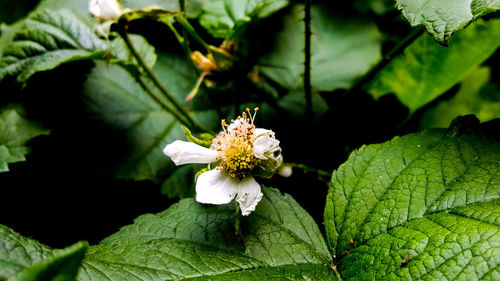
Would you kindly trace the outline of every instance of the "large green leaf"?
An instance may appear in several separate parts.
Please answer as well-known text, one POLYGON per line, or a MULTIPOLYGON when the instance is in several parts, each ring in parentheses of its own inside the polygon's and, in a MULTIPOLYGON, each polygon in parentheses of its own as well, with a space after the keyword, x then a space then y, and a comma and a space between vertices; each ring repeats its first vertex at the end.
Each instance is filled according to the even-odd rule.
POLYGON ((500 19, 492 19, 486 22, 477 22, 459 33, 451 39, 448 47, 444 47, 437 44, 426 34, 421 36, 405 49, 403 53, 394 59, 377 75, 369 86, 369 92, 376 98, 389 93, 394 93, 402 103, 408 107, 413 112, 436 98, 461 80, 476 67, 489 57, 500 45, 500 19))
POLYGON ((47 259, 40 263, 36 263, 26 268, 13 278, 9 278, 9 280, 18 281, 74 281, 76 278, 84 256, 88 248, 88 244, 85 242, 80 242, 61 250, 54 250, 51 255, 47 259))
POLYGON ((0 80, 7 76, 16 76, 18 82, 26 82, 35 72, 50 70, 64 63, 74 61, 87 59, 104 57, 105 54, 106 44, 95 35, 93 29, 79 20, 75 15, 68 11, 63 10, 55 12, 45 10, 36 13, 25 20, 19 28, 12 41, 4 50, 3 55, 0 59, 0 80))
POLYGON ((451 99, 440 102, 434 107, 426 111, 422 118, 421 127, 425 128, 438 127, 444 127, 452 121, 457 116, 469 114, 474 114, 480 121, 485 122, 496 118, 500 118, 500 90, 494 83, 489 83, 491 72, 488 67, 478 67, 467 76, 461 83, 460 89, 451 99))
MULTIPOLYGON (((219 206, 211 205, 203 205, 191 199, 182 200, 165 211, 155 215, 149 214, 137 218, 132 225, 126 226, 97 245, 89 248, 78 277, 79 281, 92 280, 139 280, 143 281, 154 280, 336 280, 329 251, 316 223, 296 202, 291 196, 282 194, 275 189, 263 188, 264 197, 251 216, 241 218, 242 240, 238 239, 234 229, 236 210, 233 204, 219 206)), ((0 227, 0 262, 8 266, 0 266, 0 276, 8 277, 13 276, 31 263, 46 259, 51 253, 51 249, 33 241, 22 237, 5 227, 0 227)))
POLYGON ((49 130, 44 129, 24 117, 23 118, 21 107, 7 107, 0 111, 0 172, 8 171, 8 164, 26 160, 25 155, 29 153, 30 148, 25 144, 34 137, 41 135, 48 135, 49 130))
POLYGON ((95 119, 99 119, 110 126, 123 132, 126 136, 130 145, 129 151, 124 151, 125 159, 118 169, 117 177, 136 180, 155 179, 160 169, 173 169, 173 163, 161 152, 165 145, 170 142, 182 138, 184 134, 179 122, 158 103, 146 93, 131 75, 118 65, 108 65, 104 62, 96 62, 96 66, 88 76, 88 79, 84 85, 84 93, 88 109, 95 119))
MULTIPOLYGON (((366 72, 372 64, 380 58, 380 35, 376 26, 372 22, 358 18, 347 18, 338 14, 334 14, 325 7, 318 5, 314 5, 311 9, 312 23, 311 29, 314 34, 312 38, 311 79, 312 86, 320 90, 330 91, 339 88, 347 88, 351 86, 355 78, 366 72)), ((303 9, 303 5, 296 5, 284 19, 284 28, 277 34, 275 47, 272 52, 262 57, 259 62, 260 67, 263 73, 284 87, 294 89, 300 86, 302 81, 302 73, 304 73, 304 36, 303 9)))
POLYGON ((455 122, 449 129, 435 129, 395 138, 389 142, 365 146, 352 153, 348 160, 333 174, 325 211, 325 224, 329 247, 336 255, 342 277, 346 280, 457 280, 498 280, 500 259, 500 140, 493 133, 498 132, 498 124, 482 133, 476 118, 468 116, 455 122))
POLYGON ((203 5, 203 10, 200 16, 200 24, 213 36, 217 38, 223 38, 227 36, 233 28, 248 22, 256 18, 264 18, 288 5, 289 0, 214 0, 203 5))
POLYGON ((397 7, 402 10, 402 13, 412 26, 423 24, 431 36, 437 41, 445 44, 454 33, 468 25, 471 21, 491 12, 500 10, 500 0, 453 0, 449 1, 435 0, 397 0, 397 7))

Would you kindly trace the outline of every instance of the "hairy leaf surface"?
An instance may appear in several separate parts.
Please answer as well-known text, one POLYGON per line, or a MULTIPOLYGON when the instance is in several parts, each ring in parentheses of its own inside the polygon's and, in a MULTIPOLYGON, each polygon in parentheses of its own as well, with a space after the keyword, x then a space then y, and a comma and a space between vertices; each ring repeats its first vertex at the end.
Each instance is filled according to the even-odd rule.
POLYGON ((500 19, 492 19, 486 22, 477 22, 459 33, 451 39, 448 47, 441 46, 435 43, 430 37, 425 34, 421 36, 405 49, 403 53, 394 59, 377 75, 369 86, 369 92, 376 98, 389 93, 394 93, 402 103, 408 107, 413 112, 436 98, 464 78, 475 68, 495 52, 500 45, 500 19))
POLYGON ((454 124, 450 129, 434 129, 395 138, 389 142, 365 146, 352 153, 348 160, 333 174, 325 211, 325 225, 329 245, 339 262, 339 269, 344 280, 356 279, 379 280, 463 280, 496 279, 499 273, 500 255, 500 141, 490 133, 498 130, 498 126, 493 128, 489 134, 481 133, 476 119, 469 116, 454 124))
POLYGON ((88 248, 88 244, 85 242, 79 242, 61 250, 54 250, 51 256, 42 262, 33 264, 22 271, 14 278, 10 278, 9 280, 18 281, 50 281, 54 280, 61 281, 74 281, 77 276, 80 267, 85 254, 88 248))
POLYGON ((106 47, 105 43, 96 36, 93 29, 82 22, 73 14, 69 11, 63 10, 56 12, 45 10, 36 13, 23 21, 22 25, 18 28, 13 40, 7 45, 3 51, 3 55, 0 59, 0 81, 7 76, 16 76, 18 82, 26 82, 35 72, 50 70, 64 63, 80 60, 104 57, 106 47))
MULTIPOLYGON (((366 72, 372 64, 380 58, 380 34, 373 23, 364 19, 356 18, 348 18, 334 13, 321 5, 314 5, 311 9, 312 18, 311 29, 314 34, 311 39, 311 68, 311 80, 312 86, 320 90, 329 91, 340 88, 347 88, 351 86, 354 79, 366 72)), ((261 58, 259 62, 259 67, 263 73, 284 87, 290 89, 294 89, 301 86, 304 69, 304 22, 300 19, 304 18, 303 6, 297 4, 284 19, 284 28, 277 35, 273 51, 261 58)))
POLYGON ((424 25, 429 34, 437 41, 445 44, 454 33, 468 25, 471 21, 491 12, 500 10, 500 0, 454 0, 450 1, 432 0, 397 0, 397 6, 412 26, 420 25, 424 25))
POLYGON ((34 137, 41 135, 46 135, 50 132, 22 116, 22 110, 18 107, 7 107, 0 111, 0 172, 8 171, 8 164, 26 160, 25 155, 29 153, 30 148, 25 144, 34 137))
MULTIPOLYGON (((89 248, 78 277, 79 281, 92 280, 128 280, 132 281, 169 280, 284 280, 337 280, 334 272, 330 266, 332 261, 325 242, 314 220, 288 195, 283 195, 275 189, 263 188, 264 197, 252 214, 241 221, 243 242, 239 241, 235 233, 234 226, 236 210, 233 204, 217 206, 213 205, 203 205, 191 199, 182 200, 165 211, 155 215, 149 214, 138 217, 132 225, 126 226, 97 245, 89 248)), ((24 238, 5 227, 0 226, 0 263, 5 263, 8 267, 0 267, 0 276, 10 277, 35 262, 46 259, 52 253, 51 249, 31 240, 24 238)))

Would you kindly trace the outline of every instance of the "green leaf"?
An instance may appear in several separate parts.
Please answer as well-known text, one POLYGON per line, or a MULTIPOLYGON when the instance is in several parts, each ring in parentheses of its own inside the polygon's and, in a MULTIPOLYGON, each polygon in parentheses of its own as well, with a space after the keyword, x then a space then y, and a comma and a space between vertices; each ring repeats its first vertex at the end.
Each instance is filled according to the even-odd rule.
MULTIPOLYGON (((357 77, 365 73, 380 57, 380 44, 381 36, 375 24, 367 20, 359 18, 350 18, 332 13, 325 7, 318 5, 313 5, 311 9, 312 24, 311 28, 314 35, 312 36, 311 63, 312 70, 311 72, 312 86, 320 90, 329 91, 340 88, 349 88, 357 77)), ((264 74, 288 89, 294 89, 301 86, 304 69, 304 24, 302 20, 304 6, 296 5, 284 19, 284 29, 277 34, 275 46, 272 52, 263 56, 259 62, 260 68, 264 74)))
POLYGON ((61 281, 74 281, 77 275, 85 254, 88 248, 88 244, 85 242, 79 242, 61 250, 54 250, 51 256, 42 262, 33 264, 22 271, 14 278, 11 279, 14 281, 50 281, 54 280, 61 281))
MULTIPOLYGON (((474 117, 468 116, 457 121, 448 129, 434 129, 395 138, 389 142, 365 146, 353 152, 347 161, 333 174, 325 211, 325 227, 330 248, 336 255, 343 280, 480 280, 497 279, 500 260, 500 223, 500 139, 483 131, 474 117)), ((490 132, 498 132, 498 124, 490 132)))
POLYGON ((450 40, 448 48, 437 44, 427 35, 422 35, 406 48, 403 53, 395 58, 376 75, 369 87, 369 92, 376 98, 393 92, 402 103, 408 107, 413 112, 436 98, 461 80, 476 67, 493 54, 500 45, 500 19, 492 19, 486 22, 479 21, 459 33, 450 40))
POLYGON ((163 169, 173 169, 173 163, 161 152, 166 144, 182 138, 184 134, 180 123, 158 103, 147 94, 129 73, 119 66, 115 65, 107 65, 103 62, 96 62, 96 66, 88 76, 88 80, 84 83, 84 93, 88 109, 95 118, 124 133, 130 145, 129 151, 124 152, 125 159, 118 169, 117 178, 141 180, 148 179, 155 179, 158 172, 163 169))
POLYGON ((25 161, 25 155, 29 153, 30 149, 26 144, 29 141, 36 136, 49 134, 49 130, 44 129, 22 116, 23 112, 21 108, 12 106, 13 107, 7 107, 0 111, 0 172, 8 171, 8 164, 23 161, 25 161))
POLYGON ((496 118, 500 118, 500 88, 494 88, 495 84, 489 83, 491 72, 488 67, 478 67, 467 76, 461 83, 460 89, 451 99, 440 102, 432 108, 426 111, 422 117, 421 124, 421 128, 443 127, 450 123, 457 116, 469 114, 475 114, 480 121, 485 122, 496 118))
POLYGON ((331 258, 320 232, 312 218, 289 195, 281 195, 279 191, 271 189, 264 189, 264 197, 257 207, 256 211, 242 221, 244 249, 234 233, 235 208, 233 204, 219 206, 198 204, 194 199, 184 199, 158 215, 144 215, 135 220, 134 224, 124 227, 117 233, 107 238, 98 245, 90 248, 80 275, 79 280, 153 280, 184 280, 197 277, 201 280, 236 280, 269 280, 267 276, 274 277, 274 280, 324 280, 328 277, 333 280, 334 272, 329 266, 331 258))
POLYGON ((44 10, 33 15, 26 19, 15 35, 13 40, 5 49, 2 57, 0 61, 0 81, 7 76, 16 76, 18 82, 26 82, 35 72, 50 70, 64 63, 80 60, 104 57, 106 47, 105 43, 96 36, 93 29, 82 22, 72 13, 64 10, 55 12, 44 10))
POLYGON ((289 1, 287 0, 214 0, 203 5, 203 10, 200 16, 200 24, 213 36, 217 38, 223 38, 229 35, 233 28, 240 26, 250 22, 254 19, 264 18, 288 5, 289 1))
MULTIPOLYGON (((263 188, 264 197, 252 214, 241 221, 243 246, 235 234, 234 225, 237 212, 234 205, 203 205, 192 199, 184 199, 161 213, 143 215, 136 219, 132 225, 126 226, 97 245, 89 248, 78 276, 78 280, 139 280, 143 281, 158 280, 336 280, 335 274, 331 267, 331 257, 320 231, 313 219, 297 203, 290 195, 282 195, 277 189, 263 188)), ((6 227, 0 225, 0 278, 13 276, 32 264, 40 262, 55 254, 51 249, 32 240, 22 237, 6 227)))
MULTIPOLYGON (((112 58, 111 62, 119 63, 126 67, 132 67, 138 71, 137 67, 138 63, 126 45, 124 41, 121 37, 116 37, 111 43, 110 47, 110 51, 112 58)), ((149 68, 153 68, 155 66, 157 59, 155 48, 149 44, 145 38, 139 35, 131 34, 129 36, 134 46, 137 50, 141 56, 143 60, 149 68)))
POLYGON ((454 0, 450 1, 432 0, 397 0, 397 6, 402 12, 404 16, 412 26, 423 25, 431 36, 439 43, 445 44, 454 33, 468 25, 472 21, 488 13, 500 10, 500 0, 454 0))
POLYGON ((41 263, 51 255, 52 249, 31 239, 23 237, 7 227, 0 225, 0 280, 5 279, 6 280, 15 276, 21 271, 35 263, 41 263))

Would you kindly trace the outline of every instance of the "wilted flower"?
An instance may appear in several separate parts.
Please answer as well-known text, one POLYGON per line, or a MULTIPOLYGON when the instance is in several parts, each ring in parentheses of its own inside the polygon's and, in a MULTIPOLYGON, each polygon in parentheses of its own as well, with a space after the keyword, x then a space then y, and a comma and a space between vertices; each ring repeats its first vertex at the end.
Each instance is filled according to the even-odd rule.
POLYGON ((271 177, 283 162, 279 142, 271 130, 257 128, 253 125, 257 107, 254 115, 244 113, 229 125, 224 120, 221 122, 223 129, 212 141, 210 149, 190 142, 177 140, 167 145, 163 151, 177 165, 192 163, 201 163, 208 164, 211 169, 200 174, 196 182, 196 200, 201 203, 218 204, 226 204, 232 201, 235 197, 244 216, 249 215, 260 201, 263 195, 260 186, 253 176, 271 177))

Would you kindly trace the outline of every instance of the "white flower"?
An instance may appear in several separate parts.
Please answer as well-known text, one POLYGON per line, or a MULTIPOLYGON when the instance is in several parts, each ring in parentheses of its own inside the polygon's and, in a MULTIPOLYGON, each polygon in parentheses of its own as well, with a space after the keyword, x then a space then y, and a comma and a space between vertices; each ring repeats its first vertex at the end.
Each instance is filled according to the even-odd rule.
POLYGON ((269 130, 257 128, 253 125, 255 115, 248 115, 244 112, 243 117, 239 117, 229 125, 222 121, 223 131, 219 133, 213 141, 209 149, 193 143, 177 140, 167 145, 163 151, 177 165, 192 163, 213 163, 216 167, 199 175, 196 184, 196 200, 201 203, 216 204, 226 204, 235 199, 239 204, 242 215, 246 216, 255 210, 263 195, 260 187, 253 175, 266 175, 270 172, 274 173, 282 162, 281 150, 273 132, 269 130))
POLYGON ((122 9, 120 5, 117 0, 89 0, 89 10, 95 17, 104 21, 114 21, 119 18, 122 13, 122 9))

